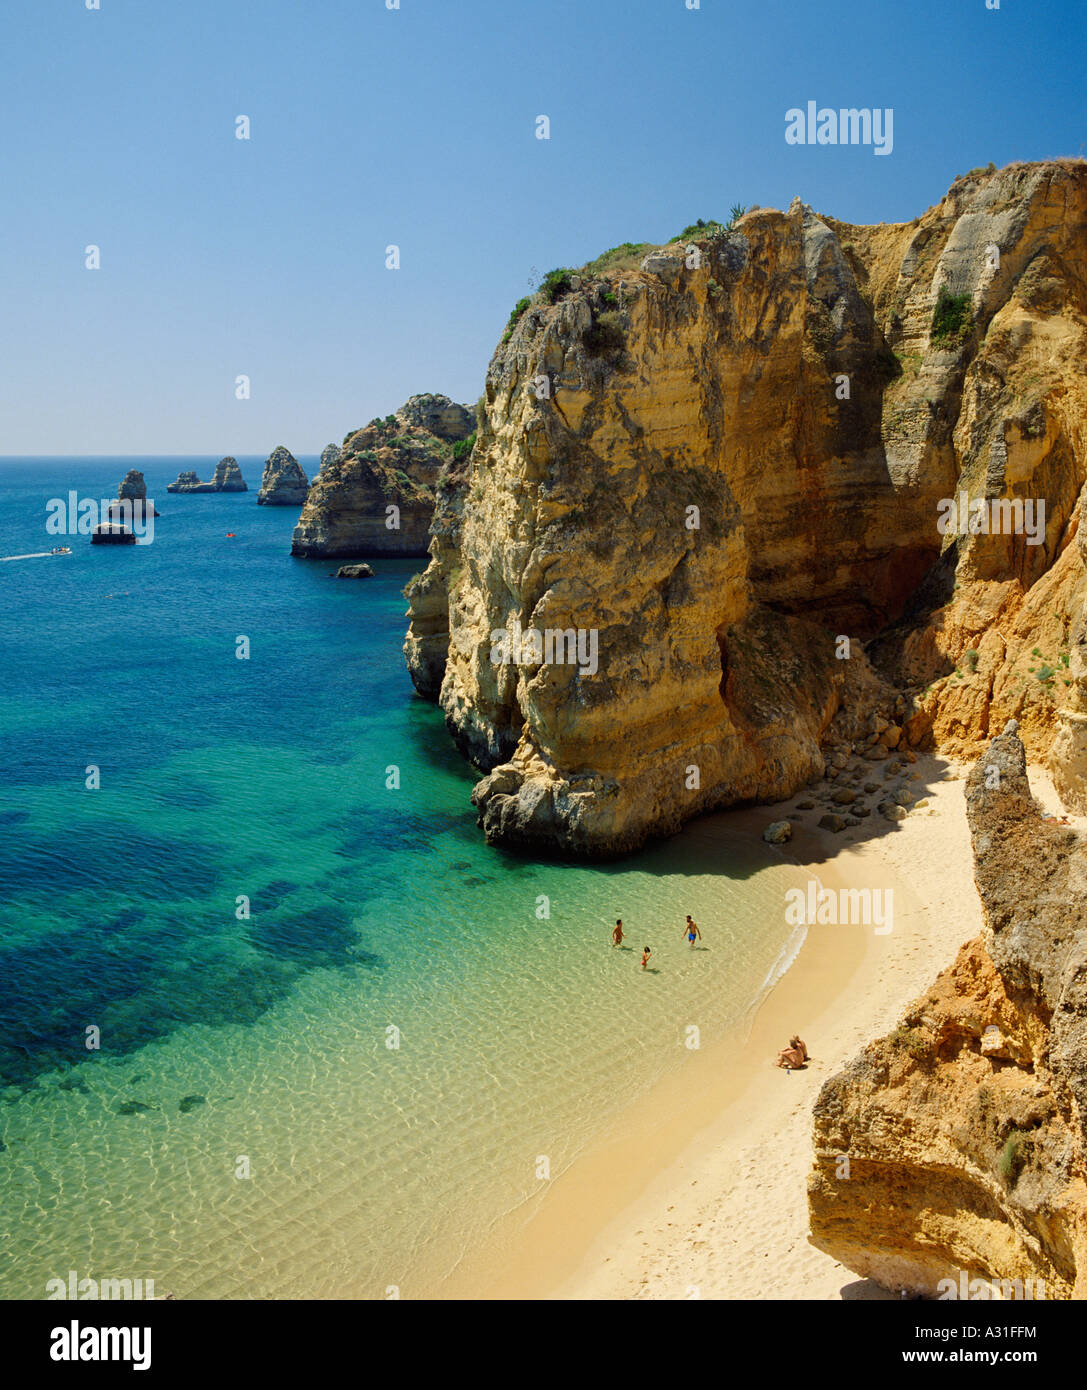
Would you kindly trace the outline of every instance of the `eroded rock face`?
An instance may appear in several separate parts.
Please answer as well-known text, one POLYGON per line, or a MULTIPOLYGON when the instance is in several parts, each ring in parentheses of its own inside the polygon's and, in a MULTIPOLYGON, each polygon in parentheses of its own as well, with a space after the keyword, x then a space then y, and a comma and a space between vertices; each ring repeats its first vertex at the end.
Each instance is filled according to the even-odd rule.
MULTIPOLYGON (((1057 722, 1049 757, 1049 767, 1054 784, 1066 807, 1079 814, 1087 813, 1087 598, 1072 626, 1069 639, 1067 677, 1072 683, 1068 700, 1057 714, 1057 722)), ((1087 528, 1080 524, 1076 532, 1076 550, 1080 566, 1087 566, 1087 528)))
POLYGON ((469 407, 453 402, 447 396, 427 393, 413 396, 396 413, 407 424, 446 441, 453 442, 466 438, 475 428, 474 417, 469 407))
POLYGON ((889 1287, 937 1297, 943 1279, 1043 1280, 1046 1298, 1087 1296, 1087 1187, 1083 1149, 1087 1093, 1087 856, 1076 832, 1044 822, 1026 778, 1026 752, 1013 720, 969 776, 967 799, 977 882, 985 913, 984 937, 964 946, 955 962, 909 1010, 897 1032, 868 1046, 846 1071, 826 1082, 815 1108, 815 1168, 808 1184, 812 1242, 855 1272, 889 1287))
POLYGON ((182 471, 175 482, 167 486, 167 492, 174 493, 244 492, 248 490, 236 460, 229 455, 219 461, 209 482, 202 482, 193 470, 182 471))
POLYGON ((838 712, 861 718, 894 686, 907 701, 897 726, 906 744, 982 738, 1030 659, 1027 629, 1082 577, 1083 564, 1066 545, 1083 478, 1081 341, 1087 264, 1087 177, 1081 164, 1042 164, 959 180, 941 204, 911 224, 858 228, 819 217, 804 205, 748 213, 730 233, 700 244, 698 265, 678 246, 648 255, 640 268, 572 281, 553 304, 534 299, 490 361, 484 415, 467 471, 449 482, 449 508, 437 508, 429 569, 408 589, 412 618, 405 649, 417 690, 440 700, 452 737, 487 776, 473 795, 488 839, 592 854, 621 853, 711 807, 789 795, 811 777, 838 712), (1023 536, 942 536, 940 503, 962 489, 1015 499, 1044 490, 1049 501, 1040 545, 1028 547, 1023 536), (973 326, 952 341, 932 337, 933 312, 940 287, 967 297, 973 326), (513 639, 528 630, 585 636, 584 659, 569 660, 567 639, 540 654, 513 639), (970 637, 969 682, 947 675, 970 637), (856 659, 867 638, 879 676, 856 659))
POLYGON ((277 446, 267 460, 264 467, 261 486, 257 498, 258 505, 295 506, 301 507, 307 497, 310 485, 305 473, 293 455, 283 446, 277 446))
POLYGON ((379 555, 426 555, 439 473, 453 458, 454 449, 467 450, 474 422, 469 410, 440 395, 414 396, 393 415, 377 420, 345 437, 342 449, 328 446, 293 536, 291 553, 300 556, 342 558, 379 555))

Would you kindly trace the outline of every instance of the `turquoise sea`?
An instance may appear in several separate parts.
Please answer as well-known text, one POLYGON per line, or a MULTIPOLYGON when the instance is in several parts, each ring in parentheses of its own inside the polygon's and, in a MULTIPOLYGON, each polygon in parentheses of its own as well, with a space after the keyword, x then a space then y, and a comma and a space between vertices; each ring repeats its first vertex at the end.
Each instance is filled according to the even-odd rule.
POLYGON ((0 563, 0 736, 0 1298, 44 1298, 50 1277, 154 1278, 156 1291, 184 1298, 417 1296, 440 1290, 441 1277, 506 1217, 529 1211, 544 1189, 539 1157, 558 1175, 642 1092, 690 1058, 686 1028, 696 1023, 705 1047, 737 1027, 797 949, 782 912, 783 890, 802 876, 756 841, 689 831, 622 863, 598 867, 517 857, 485 846, 468 799, 474 779, 446 736, 439 710, 415 697, 403 663, 404 585, 421 562, 376 560, 373 581, 334 581, 334 563, 289 558, 294 510, 256 507, 261 459, 238 458, 252 491, 243 495, 168 496, 164 485, 185 467, 209 477, 215 458, 0 459, 0 556, 70 544, 73 555, 0 563), (131 466, 142 468, 159 511, 153 543, 115 549, 44 531, 50 498, 111 497, 131 466), (702 925, 705 948, 690 952, 680 934, 686 911, 702 925), (627 922, 630 951, 608 947, 615 917, 627 922), (652 944, 656 973, 639 971, 639 950, 652 944))

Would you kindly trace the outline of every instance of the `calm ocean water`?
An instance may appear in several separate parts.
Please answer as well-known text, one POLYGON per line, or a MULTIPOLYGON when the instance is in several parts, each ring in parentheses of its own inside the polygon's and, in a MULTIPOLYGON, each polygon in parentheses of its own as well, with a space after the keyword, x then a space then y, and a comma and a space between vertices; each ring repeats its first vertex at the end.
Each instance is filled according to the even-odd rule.
POLYGON ((184 467, 209 477, 215 458, 0 460, 0 556, 72 545, 72 556, 0 563, 0 725, 4 754, 0 812, 0 1296, 41 1298, 52 1276, 154 1278, 157 1291, 184 1297, 359 1296, 424 1293, 505 1214, 539 1197, 538 1154, 559 1174, 623 1107, 685 1058, 685 1026, 697 1021, 706 1045, 735 1027, 795 946, 781 912, 783 890, 802 877, 759 845, 687 833, 623 863, 600 868, 516 858, 483 844, 468 797, 474 778, 447 740, 438 710, 415 697, 403 664, 404 584, 420 562, 376 561, 373 581, 334 582, 334 564, 288 557, 294 510, 256 507, 261 459, 239 458, 249 494, 175 497, 164 486, 184 467), (46 503, 57 496, 111 497, 128 467, 142 467, 159 510, 153 544, 113 549, 45 533, 46 503), (651 943, 660 973, 642 975, 637 952, 608 949, 609 925, 621 914, 637 947, 651 943), (679 932, 686 911, 703 925, 705 950, 689 952, 679 932), (399 768, 400 789, 386 789, 388 766, 399 768), (235 657, 238 636, 249 638, 249 660, 235 657))

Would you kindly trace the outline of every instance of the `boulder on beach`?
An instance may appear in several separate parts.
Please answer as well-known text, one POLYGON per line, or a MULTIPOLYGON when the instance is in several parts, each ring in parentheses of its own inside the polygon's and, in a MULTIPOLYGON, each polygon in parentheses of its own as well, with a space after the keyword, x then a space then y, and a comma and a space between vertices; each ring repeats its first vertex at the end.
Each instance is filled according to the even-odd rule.
POLYGON ((785 843, 792 838, 792 824, 787 820, 773 822, 764 829, 762 837, 767 843, 778 845, 785 843))

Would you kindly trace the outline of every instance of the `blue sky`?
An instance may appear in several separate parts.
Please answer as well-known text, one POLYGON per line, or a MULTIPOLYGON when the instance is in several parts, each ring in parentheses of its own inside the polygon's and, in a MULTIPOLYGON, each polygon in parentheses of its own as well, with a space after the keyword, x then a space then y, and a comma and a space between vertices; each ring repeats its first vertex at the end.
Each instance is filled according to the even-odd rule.
POLYGON ((102 0, 96 12, 79 0, 6 0, 0 32, 0 266, 0 454, 267 453, 276 443, 309 454, 422 390, 473 403, 511 306, 546 269, 583 262, 620 241, 666 241, 694 218, 726 215, 733 202, 786 208, 794 195, 847 221, 906 221, 939 200, 953 178, 976 164, 1087 153, 1083 7, 1013 0, 923 0, 919 3, 700 0, 539 0, 375 0, 102 0), (894 152, 885 158, 864 147, 786 145, 785 111, 813 99, 821 105, 894 108, 894 152), (86 245, 101 247, 101 270, 84 269, 86 245), (251 399, 235 400, 237 375, 251 377, 251 399), (251 140, 234 138, 238 114, 251 118, 251 140), (385 247, 400 246, 401 269, 385 269, 385 247), (535 138, 539 114, 550 117, 551 140, 535 138))

